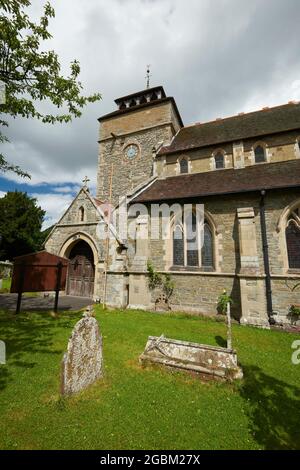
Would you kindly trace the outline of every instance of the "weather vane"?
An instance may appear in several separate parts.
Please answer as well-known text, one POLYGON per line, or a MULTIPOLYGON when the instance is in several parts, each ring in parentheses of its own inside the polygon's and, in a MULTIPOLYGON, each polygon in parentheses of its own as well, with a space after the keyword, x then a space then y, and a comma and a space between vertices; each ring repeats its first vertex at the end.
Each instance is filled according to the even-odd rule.
POLYGON ((147 72, 146 70, 147 74, 146 77, 145 77, 147 81, 147 90, 150 86, 150 76, 151 78, 152 74, 150 74, 150 66, 152 65, 148 64, 147 67, 147 72))

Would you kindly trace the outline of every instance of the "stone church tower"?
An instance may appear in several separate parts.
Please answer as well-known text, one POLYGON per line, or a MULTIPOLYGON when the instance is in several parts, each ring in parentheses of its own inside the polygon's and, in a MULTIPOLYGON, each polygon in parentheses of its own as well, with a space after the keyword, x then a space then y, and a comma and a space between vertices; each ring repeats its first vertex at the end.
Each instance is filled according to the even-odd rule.
POLYGON ((98 178, 97 198, 106 202, 109 198, 110 176, 112 172, 112 201, 114 205, 118 204, 119 199, 144 184, 156 175, 156 170, 154 158, 159 148, 170 143, 173 137, 183 125, 175 102, 172 97, 166 97, 163 87, 159 86, 116 99, 117 110, 100 118, 98 178))
POLYGON ((146 262, 151 261, 157 273, 171 277, 175 286, 167 306, 172 310, 215 315, 218 297, 225 288, 233 300, 232 313, 240 323, 267 326, 272 322, 283 323, 288 322, 291 305, 299 305, 300 257, 300 103, 291 102, 284 105, 184 127, 174 99, 166 96, 163 87, 158 86, 116 99, 116 110, 99 118, 99 158, 97 176, 97 195, 93 196, 85 183, 65 213, 54 227, 45 243, 46 250, 70 259, 66 294, 91 297, 114 307, 151 309, 159 306, 164 294, 150 288, 146 262), (186 219, 169 214, 169 237, 149 238, 150 229, 162 226, 159 216, 151 213, 151 204, 169 206, 175 202, 180 209, 186 204, 201 204, 204 208, 203 226, 194 221, 196 247, 191 249, 186 219), (113 215, 122 213, 124 208, 134 209, 133 204, 143 204, 144 213, 132 211, 125 221, 133 222, 134 233, 143 236, 131 237, 117 229, 124 225, 115 226, 107 216, 108 201, 113 202, 113 215), (110 234, 110 238, 100 237, 99 233, 110 234), (201 243, 201 228, 205 234, 201 243))

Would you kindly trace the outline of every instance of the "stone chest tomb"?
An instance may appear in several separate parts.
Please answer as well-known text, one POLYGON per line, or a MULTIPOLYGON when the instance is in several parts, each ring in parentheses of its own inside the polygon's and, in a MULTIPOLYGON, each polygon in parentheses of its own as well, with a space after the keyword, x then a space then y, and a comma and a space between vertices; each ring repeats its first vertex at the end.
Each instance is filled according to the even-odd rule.
POLYGON ((161 364, 168 367, 194 372, 207 376, 228 380, 237 379, 241 379, 243 376, 242 370, 238 365, 236 351, 225 348, 178 340, 165 338, 163 335, 159 337, 149 336, 145 350, 140 357, 140 362, 143 364, 152 363, 161 364))

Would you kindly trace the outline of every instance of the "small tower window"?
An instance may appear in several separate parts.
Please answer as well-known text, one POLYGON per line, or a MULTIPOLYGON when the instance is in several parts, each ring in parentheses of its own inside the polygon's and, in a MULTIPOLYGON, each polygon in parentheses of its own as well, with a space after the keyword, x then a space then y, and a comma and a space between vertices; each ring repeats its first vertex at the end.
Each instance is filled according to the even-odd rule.
POLYGON ((85 213, 84 214, 84 209, 85 208, 81 207, 79 209, 79 221, 82 222, 84 221, 85 213))
POLYGON ((256 146, 254 151, 255 159, 255 163, 262 163, 266 161, 265 148, 261 145, 257 145, 259 146, 256 146))
POLYGON ((224 154, 223 154, 220 152, 219 152, 215 155, 214 160, 215 158, 215 168, 218 169, 223 169, 225 167, 224 160, 224 154))
POLYGON ((182 158, 184 159, 181 159, 179 164, 180 166, 180 174, 183 174, 188 173, 188 162, 186 158, 182 158))

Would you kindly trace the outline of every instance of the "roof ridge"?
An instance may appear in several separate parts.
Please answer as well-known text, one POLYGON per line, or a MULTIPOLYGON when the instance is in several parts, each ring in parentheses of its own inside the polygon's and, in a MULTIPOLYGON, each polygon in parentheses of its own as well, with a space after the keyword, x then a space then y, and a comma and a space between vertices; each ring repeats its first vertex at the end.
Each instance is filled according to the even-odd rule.
POLYGON ((221 118, 217 118, 202 122, 197 122, 187 125, 180 129, 180 131, 181 131, 189 127, 204 126, 202 125, 211 124, 217 122, 224 121, 229 119, 238 118, 244 117, 250 115, 250 114, 263 113, 274 110, 274 109, 292 106, 296 106, 300 104, 300 102, 298 101, 290 101, 290 102, 270 107, 267 106, 253 111, 246 112, 242 112, 221 118))
POLYGON ((271 108, 266 108, 242 114, 239 114, 220 119, 199 124, 199 123, 183 127, 168 146, 165 146, 159 150, 158 155, 168 154, 192 150, 203 147, 214 146, 226 143, 233 142, 260 136, 270 135, 300 129, 300 103, 291 102, 289 103, 275 106, 271 108))

